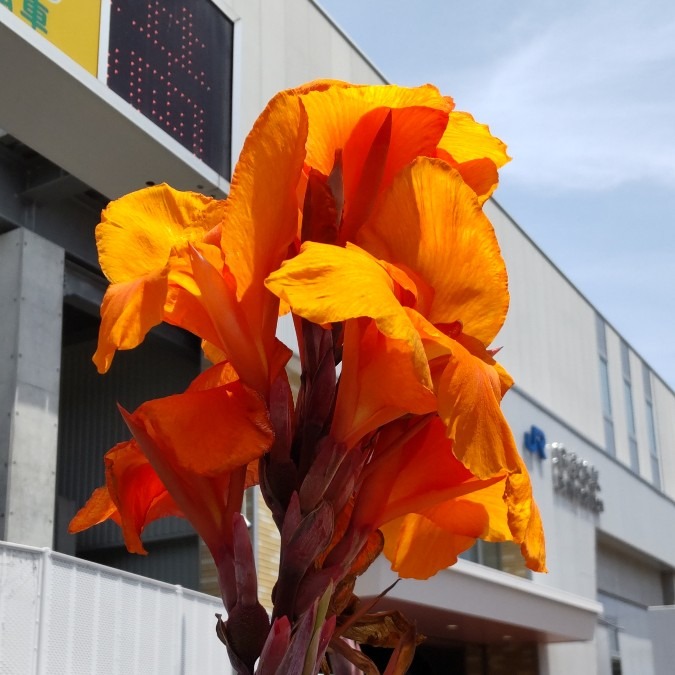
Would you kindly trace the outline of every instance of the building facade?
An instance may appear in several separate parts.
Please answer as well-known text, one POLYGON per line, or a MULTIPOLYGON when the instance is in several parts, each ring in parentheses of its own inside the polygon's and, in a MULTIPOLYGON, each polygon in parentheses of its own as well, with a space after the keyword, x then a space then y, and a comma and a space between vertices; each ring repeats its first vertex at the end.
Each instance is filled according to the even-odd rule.
MULTIPOLYGON (((168 518, 147 528, 148 557, 127 555, 116 527, 105 525, 71 538, 65 531, 71 516, 103 479, 102 454, 126 434, 115 404, 132 409, 144 400, 182 390, 201 368, 199 343, 175 328, 160 326, 138 350, 121 354, 106 377, 99 377, 91 363, 105 283, 95 259, 94 228, 107 200, 160 181, 224 198, 231 171, 248 129, 274 92, 321 76, 365 83, 384 83, 384 78, 312 0, 179 0, 175 2, 67 0, 41 3, 0 2, 0 349, 0 539, 43 547, 198 590, 215 590, 215 575, 193 530, 184 522, 168 518)), ((675 394, 499 207, 494 201, 485 207, 495 227, 509 268, 512 308, 496 344, 504 346, 499 358, 518 381, 503 405, 529 468, 547 532, 550 574, 528 575, 507 545, 478 545, 457 566, 422 584, 402 580, 384 602, 403 606, 429 638, 416 666, 420 672, 498 673, 666 674, 675 657, 675 544, 668 532, 675 522, 675 394)), ((247 502, 264 595, 269 598, 278 562, 275 527, 254 491, 247 502)), ((376 595, 389 584, 386 562, 379 562, 360 582, 361 595, 376 595)))

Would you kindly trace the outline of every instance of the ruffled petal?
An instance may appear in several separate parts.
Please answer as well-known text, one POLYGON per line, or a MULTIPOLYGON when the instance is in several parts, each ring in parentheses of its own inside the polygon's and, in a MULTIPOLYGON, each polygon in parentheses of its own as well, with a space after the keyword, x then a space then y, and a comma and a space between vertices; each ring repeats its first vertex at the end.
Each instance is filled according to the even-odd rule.
POLYGON ((501 398, 501 380, 496 368, 470 353, 461 343, 454 341, 453 350, 437 385, 438 413, 446 426, 448 436, 454 440, 454 454, 477 478, 489 478, 493 476, 520 472, 522 465, 511 431, 499 405, 501 398))
POLYGON ((358 233, 356 242, 375 256, 416 273, 434 290, 431 306, 419 309, 430 322, 436 324, 460 321, 465 332, 489 345, 503 324, 509 304, 506 269, 492 226, 482 211, 473 192, 467 187, 459 174, 444 162, 434 159, 420 158, 399 172, 372 219, 358 233))
POLYGON ((424 107, 440 110, 447 114, 452 108, 452 103, 440 94, 437 88, 427 85, 415 88, 406 88, 393 85, 379 86, 347 86, 343 83, 326 87, 321 87, 303 94, 301 98, 308 115, 310 127, 307 142, 307 164, 315 168, 325 175, 329 175, 334 164, 336 151, 344 148, 354 128, 362 117, 367 113, 378 108, 400 109, 414 107, 424 107))
POLYGON ((106 486, 95 490, 90 499, 70 523, 69 532, 77 532, 113 517, 121 526, 126 547, 131 553, 146 554, 140 538, 141 533, 150 522, 166 516, 182 516, 181 512, 134 440, 118 444, 105 455, 106 473, 106 486))
POLYGON ((197 193, 177 191, 167 185, 163 184, 134 192, 111 202, 102 214, 102 222, 96 227, 96 238, 101 268, 108 279, 114 283, 127 282, 164 268, 173 248, 183 246, 188 242, 203 240, 207 233, 220 225, 223 217, 223 202, 197 193))
POLYGON ((477 122, 468 112, 451 111, 448 125, 439 144, 439 148, 449 153, 456 162, 461 163, 483 158, 491 160, 498 169, 511 160, 506 151, 506 146, 502 141, 491 134, 488 126, 477 122))

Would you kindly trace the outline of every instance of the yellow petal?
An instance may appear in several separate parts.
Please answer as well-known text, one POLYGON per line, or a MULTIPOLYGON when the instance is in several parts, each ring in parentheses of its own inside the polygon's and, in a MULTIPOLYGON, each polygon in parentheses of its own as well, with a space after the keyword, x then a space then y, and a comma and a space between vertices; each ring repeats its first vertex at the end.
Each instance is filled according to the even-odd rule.
POLYGON ((444 162, 434 159, 420 158, 398 173, 371 220, 357 233, 357 243, 374 255, 418 274, 434 291, 431 307, 419 309, 434 324, 461 321, 464 332, 489 344, 503 325, 509 301, 506 270, 492 226, 482 211, 472 190, 467 187, 459 174, 444 162))
POLYGON ((484 158, 491 160, 498 169, 510 160, 506 150, 506 145, 500 140, 492 135, 487 125, 476 122, 469 113, 457 111, 451 111, 448 125, 439 144, 439 148, 448 152, 458 164, 477 159, 484 158))
POLYGON ((161 269, 166 265, 172 249, 192 241, 201 241, 210 230, 220 225, 223 217, 223 202, 195 193, 177 191, 164 184, 137 191, 111 202, 102 214, 102 222, 96 227, 96 238, 101 268, 108 279, 114 283, 130 281, 161 269))
POLYGON ((268 288, 291 306, 294 313, 320 325, 360 317, 370 317, 375 319, 379 330, 386 336, 406 341, 421 348, 419 338, 395 292, 397 286, 387 270, 387 264, 377 260, 364 251, 352 245, 345 248, 312 242, 305 242, 296 257, 283 263, 280 269, 270 275, 265 283, 268 288))

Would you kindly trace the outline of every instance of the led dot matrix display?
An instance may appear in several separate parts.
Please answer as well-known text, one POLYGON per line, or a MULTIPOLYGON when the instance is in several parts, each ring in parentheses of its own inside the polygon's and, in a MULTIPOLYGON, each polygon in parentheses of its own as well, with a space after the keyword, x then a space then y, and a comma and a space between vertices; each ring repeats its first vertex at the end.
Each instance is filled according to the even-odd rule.
POLYGON ((233 23, 214 5, 207 0, 112 0, 107 80, 108 86, 222 176, 230 177, 233 23))

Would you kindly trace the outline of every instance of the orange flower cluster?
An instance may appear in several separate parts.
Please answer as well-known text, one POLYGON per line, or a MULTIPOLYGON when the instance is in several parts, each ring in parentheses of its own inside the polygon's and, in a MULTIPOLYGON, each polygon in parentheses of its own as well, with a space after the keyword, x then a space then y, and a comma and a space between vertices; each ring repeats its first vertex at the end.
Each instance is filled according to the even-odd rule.
POLYGON ((241 509, 243 490, 258 480, 282 533, 282 555, 294 532, 314 527, 315 568, 278 601, 290 603, 275 617, 298 611, 299 596, 322 597, 328 582, 337 583, 358 566, 378 530, 384 536, 383 550, 400 576, 425 579, 451 564, 478 539, 518 542, 530 569, 545 570, 543 531, 528 476, 499 404, 512 381, 488 349, 505 320, 509 300, 506 271, 492 227, 481 207, 497 185, 497 169, 509 160, 503 144, 433 87, 357 86, 335 81, 318 81, 276 95, 256 122, 245 143, 225 202, 157 185, 110 203, 96 232, 101 267, 111 283, 104 298, 99 343, 94 360, 101 373, 109 368, 116 350, 136 347, 152 327, 164 321, 198 334, 213 366, 197 378, 185 393, 145 403, 125 418, 134 438, 106 453, 106 480, 71 523, 73 533, 112 517, 121 525, 129 551, 144 552, 139 534, 156 517, 179 514, 190 520, 215 557, 227 610, 236 606, 238 590, 230 580, 237 549, 233 515, 241 509), (291 351, 275 338, 279 314, 290 310, 296 318, 304 385, 294 405, 285 369, 291 351), (329 523, 326 538, 315 537, 319 523, 329 523), (316 475, 330 476, 317 488, 316 475))

